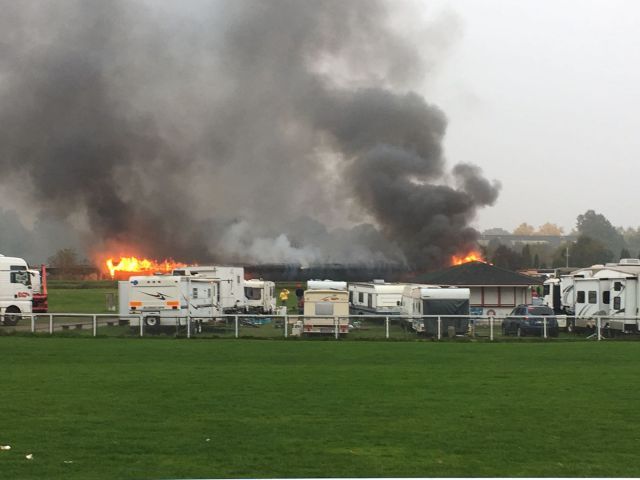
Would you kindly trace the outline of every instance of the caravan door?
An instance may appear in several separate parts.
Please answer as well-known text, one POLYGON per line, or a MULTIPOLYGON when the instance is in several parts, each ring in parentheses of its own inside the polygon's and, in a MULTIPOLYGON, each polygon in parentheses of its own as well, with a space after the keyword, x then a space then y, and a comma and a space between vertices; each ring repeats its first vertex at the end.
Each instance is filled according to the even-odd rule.
POLYGON ((202 279, 186 277, 187 290, 184 294, 188 301, 188 313, 191 318, 204 321, 209 321, 218 314, 219 310, 216 303, 218 296, 219 283, 211 279, 202 279))

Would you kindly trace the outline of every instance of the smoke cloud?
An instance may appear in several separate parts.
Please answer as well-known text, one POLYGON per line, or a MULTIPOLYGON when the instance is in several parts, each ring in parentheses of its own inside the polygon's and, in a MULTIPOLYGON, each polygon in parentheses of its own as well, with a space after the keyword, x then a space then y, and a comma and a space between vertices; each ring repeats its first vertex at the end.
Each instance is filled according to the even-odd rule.
MULTIPOLYGON (((478 234, 469 225, 479 208, 495 203, 500 185, 484 178, 479 167, 464 162, 448 170, 441 146, 447 125, 445 114, 412 90, 427 76, 433 61, 420 52, 444 50, 449 38, 448 17, 420 29, 396 28, 398 15, 411 13, 412 4, 367 0, 302 2, 294 0, 192 2, 178 8, 170 3, 90 0, 6 2, 0 22, 0 125, 0 182, 26 192, 34 209, 52 219, 82 218, 83 241, 89 256, 104 249, 191 261, 405 264, 411 266, 439 266, 452 254, 473 246, 478 234)), ((79 238, 70 228, 70 245, 79 238)))

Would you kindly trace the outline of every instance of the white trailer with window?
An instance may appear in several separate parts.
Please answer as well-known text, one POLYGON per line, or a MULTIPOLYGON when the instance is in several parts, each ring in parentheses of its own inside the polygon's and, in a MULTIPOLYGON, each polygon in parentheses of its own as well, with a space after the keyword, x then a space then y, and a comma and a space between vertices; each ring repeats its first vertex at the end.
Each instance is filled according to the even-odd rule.
POLYGON ((195 278, 202 278, 215 280, 219 282, 219 286, 217 302, 222 308, 223 313, 227 313, 246 312, 247 305, 244 288, 244 268, 232 266, 190 266, 173 270, 172 275, 177 276, 185 276, 195 278))
POLYGON ((372 282, 365 282, 351 283, 348 285, 350 308, 351 313, 357 315, 377 314, 382 315, 396 315, 402 313, 402 298, 404 290, 407 284, 389 283, 375 280, 372 282))
MULTIPOLYGON (((125 295, 128 300, 128 308, 129 322, 131 326, 138 327, 140 316, 147 327, 156 328, 163 326, 185 326, 190 318, 196 323, 204 323, 219 315, 221 311, 218 301, 219 284, 217 280, 187 276, 161 275, 152 276, 132 276, 129 280, 125 295)), ((124 285, 120 283, 121 292, 124 285)))
POLYGON ((246 301, 246 305, 247 311, 251 313, 268 314, 273 314, 276 310, 275 287, 275 283, 271 281, 267 281, 259 279, 244 280, 244 290, 246 301))
POLYGON ((292 336, 327 334, 338 335, 346 335, 349 331, 349 311, 348 292, 344 290, 320 289, 314 289, 304 291, 304 317, 293 317, 293 327, 291 332, 292 336))
POLYGON ((418 333, 423 333, 436 336, 438 319, 440 316, 440 331, 442 335, 447 335, 450 326, 454 327, 456 335, 467 333, 469 328, 469 316, 470 288, 445 287, 429 285, 407 285, 404 289, 401 303, 403 312, 408 318, 413 329, 418 333))
POLYGON ((2 325, 15 326, 24 314, 32 314, 32 294, 31 275, 28 270, 28 265, 24 259, 16 257, 7 257, 0 254, 0 318, 2 325))

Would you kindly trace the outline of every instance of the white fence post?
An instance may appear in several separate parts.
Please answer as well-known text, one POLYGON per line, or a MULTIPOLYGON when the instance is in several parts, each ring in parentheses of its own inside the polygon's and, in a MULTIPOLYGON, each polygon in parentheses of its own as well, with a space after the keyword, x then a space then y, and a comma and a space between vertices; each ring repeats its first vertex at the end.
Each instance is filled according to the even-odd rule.
POLYGON ((385 318, 385 325, 386 339, 389 339, 390 335, 389 327, 390 328, 389 322, 389 318, 387 315, 385 318))
POLYGON ((189 315, 187 318, 187 337, 188 339, 191 338, 191 318, 189 315))
POLYGON ((35 333, 35 317, 33 313, 31 313, 31 318, 30 316, 31 322, 31 332, 34 333, 35 333))
POLYGON ((493 316, 489 316, 490 334, 490 341, 493 341, 494 339, 494 318, 493 316))
POLYGON ((235 330, 235 338, 239 338, 239 316, 237 315, 236 314, 234 318, 235 330))
POLYGON ((437 339, 440 340, 441 340, 441 318, 439 315, 437 318, 437 339))
POLYGON ((138 315, 139 321, 139 336, 142 337, 143 337, 144 333, 143 328, 143 315, 138 315))
POLYGON ((94 314, 92 318, 93 336, 96 337, 97 335, 97 315, 94 314))
POLYGON ((49 316, 49 334, 52 335, 53 333, 53 314, 50 313, 49 316))
POLYGON ((600 341, 601 341, 602 337, 601 332, 601 318, 599 315, 597 318, 597 326, 596 324, 597 332, 597 340, 600 341))
POLYGON ((547 339, 547 319, 545 318, 543 318, 543 338, 546 339, 547 339))
POLYGON ((284 317, 284 338, 288 338, 288 315, 285 314, 284 317))
POLYGON ((334 317, 335 335, 335 339, 339 339, 339 317, 334 317))

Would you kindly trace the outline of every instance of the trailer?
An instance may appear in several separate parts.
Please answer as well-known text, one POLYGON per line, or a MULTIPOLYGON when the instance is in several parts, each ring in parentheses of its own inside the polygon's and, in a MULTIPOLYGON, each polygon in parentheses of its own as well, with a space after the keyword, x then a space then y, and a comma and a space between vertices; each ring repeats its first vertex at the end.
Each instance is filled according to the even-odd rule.
POLYGON ((32 314, 32 290, 31 275, 29 272, 27 263, 24 259, 16 257, 7 257, 0 254, 0 320, 3 325, 10 326, 16 325, 21 319, 23 314, 32 314))
POLYGON ((41 265, 39 269, 33 268, 28 270, 31 275, 32 287, 32 311, 35 313, 48 313, 48 302, 47 279, 46 265, 41 265))
POLYGON ((306 336, 326 334, 337 335, 346 335, 349 331, 349 311, 348 292, 344 290, 320 289, 314 289, 304 291, 304 306, 303 317, 292 317, 293 325, 291 333, 292 336, 306 336))
POLYGON ((147 327, 156 329, 165 326, 184 326, 191 318, 199 323, 211 320, 222 313, 218 302, 219 282, 213 279, 188 276, 162 275, 151 276, 131 276, 128 282, 128 287, 124 288, 123 281, 119 285, 119 289, 127 299, 127 316, 131 327, 139 327, 139 317, 147 327))
POLYGON ((451 326, 456 335, 462 335, 468 333, 469 328, 470 302, 470 288, 445 287, 430 285, 414 285, 405 286, 401 302, 403 313, 416 333, 434 336, 438 334, 438 315, 440 319, 440 332, 442 336, 447 336, 451 326))
POLYGON ((244 268, 232 266, 212 266, 190 266, 172 270, 172 275, 177 276, 184 276, 194 278, 210 279, 218 282, 219 286, 217 302, 222 309, 222 313, 241 313, 247 311, 247 300, 245 296, 244 285, 244 268))
POLYGON ((386 283, 382 280, 375 280, 372 282, 363 282, 351 283, 348 285, 350 309, 351 313, 357 315, 377 314, 380 315, 399 315, 402 311, 402 298, 404 290, 407 284, 391 283, 386 283))
POLYGON ((275 287, 275 283, 271 281, 267 281, 259 279, 244 280, 244 289, 246 310, 250 313, 267 314, 273 314, 276 310, 275 287))

